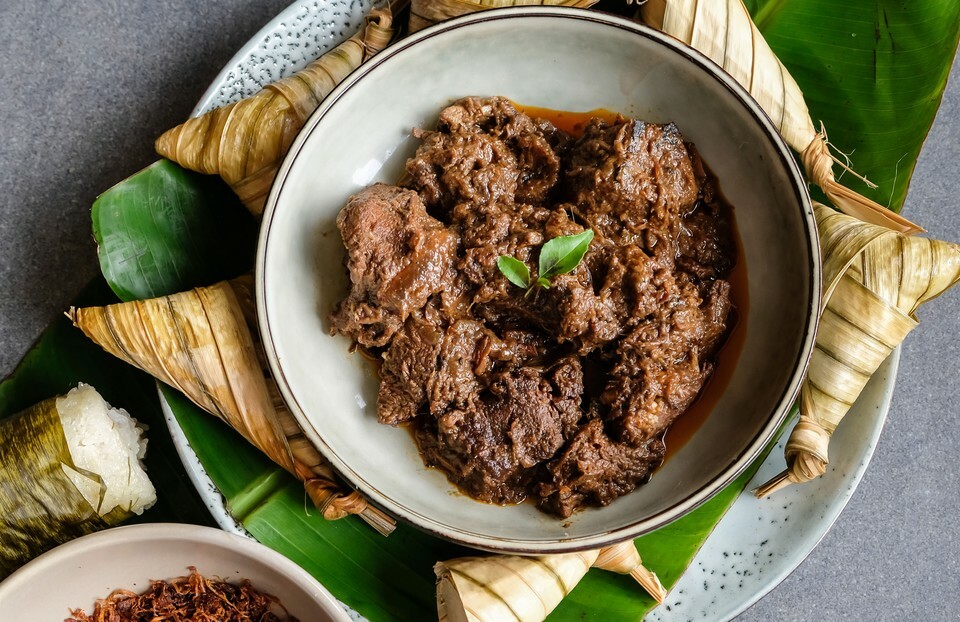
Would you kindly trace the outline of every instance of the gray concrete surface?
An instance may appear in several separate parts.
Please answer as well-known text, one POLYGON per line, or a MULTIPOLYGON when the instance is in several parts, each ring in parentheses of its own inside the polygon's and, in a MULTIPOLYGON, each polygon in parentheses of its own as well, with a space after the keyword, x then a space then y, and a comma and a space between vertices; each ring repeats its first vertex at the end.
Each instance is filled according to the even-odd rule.
MULTIPOLYGON (((237 49, 289 0, 103 0, 57 1, 1 0, 0 5, 0 376, 9 373, 44 327, 98 271, 88 211, 97 193, 154 160, 151 143, 160 132, 185 118, 202 92, 237 49)), ((960 618, 960 467, 956 464, 960 441, 958 382, 960 367, 960 289, 922 310, 922 324, 906 341, 890 417, 869 471, 844 513, 814 553, 779 587, 740 617, 744 620, 943 620, 960 618)), ((905 212, 938 237, 960 241, 960 206, 955 185, 960 177, 960 70, 955 65, 950 86, 916 171, 905 212)))

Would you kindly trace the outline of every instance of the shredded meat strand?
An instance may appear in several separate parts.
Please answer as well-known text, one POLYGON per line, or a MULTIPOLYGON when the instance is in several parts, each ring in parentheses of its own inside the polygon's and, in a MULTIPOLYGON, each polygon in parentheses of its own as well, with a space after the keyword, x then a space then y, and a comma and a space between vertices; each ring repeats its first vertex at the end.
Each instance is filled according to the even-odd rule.
POLYGON ((201 576, 195 567, 189 567, 190 575, 169 581, 152 581, 149 589, 141 594, 125 590, 116 590, 107 597, 96 601, 92 615, 88 615, 81 609, 71 610, 71 617, 64 622, 297 622, 296 617, 290 616, 275 597, 259 592, 245 580, 238 585, 201 576))

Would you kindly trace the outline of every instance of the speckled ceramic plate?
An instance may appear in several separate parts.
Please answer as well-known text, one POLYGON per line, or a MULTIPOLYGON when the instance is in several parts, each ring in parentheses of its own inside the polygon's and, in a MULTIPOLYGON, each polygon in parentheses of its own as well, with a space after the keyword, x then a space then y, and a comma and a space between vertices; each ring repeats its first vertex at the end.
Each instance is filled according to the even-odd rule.
MULTIPOLYGON (((748 494, 742 495, 718 526, 666 602, 648 617, 653 620, 730 619, 772 589, 809 554, 833 523, 849 499, 871 457, 888 408, 896 371, 896 360, 888 361, 877 373, 835 437, 833 446, 837 447, 829 474, 806 486, 787 489, 772 499, 757 500, 748 494)), ((321 0, 296 3, 280 14, 238 52, 203 97, 194 113, 231 102, 258 90, 260 84, 285 76, 307 63, 305 40, 325 49, 335 44, 358 26, 370 0, 321 0)), ((223 501, 179 430, 172 414, 165 408, 168 422, 188 472, 222 527, 230 531, 241 530, 223 507, 223 501)), ((763 481, 782 469, 782 447, 776 448, 749 487, 763 481)))

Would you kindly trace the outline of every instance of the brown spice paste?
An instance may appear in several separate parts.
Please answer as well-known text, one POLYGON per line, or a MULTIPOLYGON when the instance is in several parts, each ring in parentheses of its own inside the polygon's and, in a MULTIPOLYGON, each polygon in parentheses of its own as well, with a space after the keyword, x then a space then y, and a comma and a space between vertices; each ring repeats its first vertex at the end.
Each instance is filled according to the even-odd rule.
POLYGON ((154 622, 160 620, 168 622, 297 622, 296 618, 289 616, 274 597, 257 591, 246 580, 237 585, 201 576, 194 567, 189 567, 190 575, 169 582, 153 580, 149 589, 140 595, 127 590, 117 590, 107 597, 96 602, 92 615, 85 614, 83 610, 71 610, 71 617, 64 622, 154 622))

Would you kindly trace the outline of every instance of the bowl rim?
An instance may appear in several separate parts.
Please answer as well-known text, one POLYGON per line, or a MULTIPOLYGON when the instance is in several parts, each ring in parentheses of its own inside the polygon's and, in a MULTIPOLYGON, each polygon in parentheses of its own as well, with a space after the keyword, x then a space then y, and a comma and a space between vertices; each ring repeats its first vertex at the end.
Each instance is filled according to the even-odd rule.
MULTIPOLYGON (((349 622, 350 618, 338 601, 317 579, 295 562, 278 552, 252 539, 229 533, 217 528, 183 523, 144 523, 109 528, 73 539, 45 552, 19 568, 0 582, 0 604, 18 592, 21 587, 43 579, 49 570, 60 566, 69 560, 81 557, 101 548, 118 544, 134 545, 144 543, 183 542, 195 545, 206 545, 234 552, 263 564, 294 585, 313 600, 331 619, 341 622, 349 622)), ((203 560, 186 560, 184 570, 189 565, 201 565, 203 560)), ((95 594, 92 598, 103 598, 108 594, 95 594)), ((166 577, 155 577, 159 579, 170 579, 166 577)))
POLYGON ((526 554, 565 553, 604 547, 651 532, 682 517, 707 502, 741 475, 767 447, 785 420, 797 397, 813 352, 821 302, 822 267, 816 221, 805 179, 790 149, 766 113, 745 88, 706 55, 670 36, 644 25, 618 16, 579 8, 535 5, 493 9, 465 15, 427 27, 391 45, 355 70, 329 94, 307 120, 286 154, 266 199, 258 242, 255 269, 255 289, 260 336, 271 372, 289 409, 307 436, 346 483, 363 494, 375 506, 419 529, 437 537, 463 545, 492 552, 526 554), (590 22, 626 31, 668 48, 683 57, 732 94, 754 119, 771 142, 788 177, 801 212, 809 263, 809 289, 803 337, 792 372, 769 419, 740 454, 730 460, 717 477, 710 480, 670 507, 644 520, 589 535, 548 540, 524 540, 480 534, 465 528, 454 527, 399 504, 370 484, 341 459, 316 431, 292 391, 283 370, 271 330, 270 317, 265 300, 265 267, 270 235, 279 197, 297 156, 328 111, 365 76, 381 64, 420 42, 477 24, 507 19, 517 21, 529 18, 548 18, 590 22))

